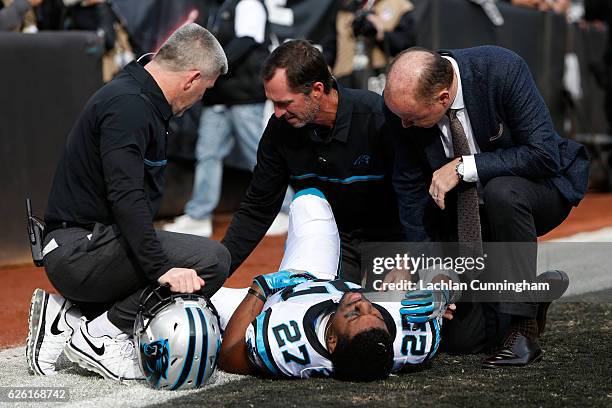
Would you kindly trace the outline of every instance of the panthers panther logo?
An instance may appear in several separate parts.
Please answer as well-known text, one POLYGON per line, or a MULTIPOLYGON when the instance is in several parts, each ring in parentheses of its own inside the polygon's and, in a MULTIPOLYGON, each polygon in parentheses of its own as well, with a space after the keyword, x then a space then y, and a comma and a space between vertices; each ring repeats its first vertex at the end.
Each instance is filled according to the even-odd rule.
POLYGON ((169 358, 170 354, 168 340, 167 338, 162 340, 157 340, 151 343, 140 343, 141 351, 143 358, 143 367, 144 373, 150 383, 157 387, 161 378, 166 379, 169 365, 169 358))

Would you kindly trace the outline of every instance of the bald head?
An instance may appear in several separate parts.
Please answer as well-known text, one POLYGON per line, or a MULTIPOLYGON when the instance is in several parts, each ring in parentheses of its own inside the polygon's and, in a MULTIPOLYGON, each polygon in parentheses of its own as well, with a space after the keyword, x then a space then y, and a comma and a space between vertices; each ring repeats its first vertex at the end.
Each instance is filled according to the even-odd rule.
POLYGON ((451 104, 456 94, 456 84, 454 72, 451 62, 436 53, 420 48, 411 48, 399 54, 391 63, 389 67, 384 93, 384 99, 387 106, 392 112, 400 118, 404 127, 416 126, 421 127, 432 127, 439 121, 451 104))
POLYGON ((433 101, 438 93, 443 89, 450 89, 453 79, 453 71, 451 63, 438 54, 428 50, 415 47, 404 51, 397 56, 391 63, 388 70, 387 80, 385 88, 385 94, 396 97, 400 95, 410 98, 416 101, 424 102, 433 101))

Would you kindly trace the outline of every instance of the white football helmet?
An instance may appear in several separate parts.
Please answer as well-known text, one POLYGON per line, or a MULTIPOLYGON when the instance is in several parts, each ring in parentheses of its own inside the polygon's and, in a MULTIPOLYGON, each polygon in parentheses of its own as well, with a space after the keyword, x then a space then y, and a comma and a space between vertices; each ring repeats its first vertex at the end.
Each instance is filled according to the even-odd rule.
POLYGON ((134 329, 134 342, 139 351, 138 356, 141 369, 149 385, 154 388, 167 390, 192 389, 200 387, 207 382, 215 370, 221 345, 221 332, 218 315, 211 302, 202 295, 172 294, 165 296, 166 288, 160 287, 150 292, 141 303, 134 329))

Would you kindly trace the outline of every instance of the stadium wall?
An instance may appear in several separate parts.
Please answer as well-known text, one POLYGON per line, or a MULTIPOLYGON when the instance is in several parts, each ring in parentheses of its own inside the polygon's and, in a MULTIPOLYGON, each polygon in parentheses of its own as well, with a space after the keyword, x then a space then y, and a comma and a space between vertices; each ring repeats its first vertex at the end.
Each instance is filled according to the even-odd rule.
MULTIPOLYGON (((32 197, 35 214, 43 214, 54 171, 67 135, 88 97, 102 85, 101 44, 95 33, 75 32, 42 32, 36 35, 0 33, 0 135, 2 143, 0 163, 3 192, 0 209, 5 221, 0 239, 0 266, 30 261, 25 231, 24 197, 32 197)), ((602 110, 603 94, 592 74, 592 66, 602 58, 607 33, 584 30, 566 24, 562 16, 497 3, 505 21, 503 26, 494 26, 479 5, 463 0, 414 0, 418 45, 432 49, 469 47, 485 44, 495 44, 512 49, 526 60, 549 107, 557 128, 562 134, 569 116, 572 126, 571 133, 604 133, 606 126, 602 110), (565 51, 572 51, 578 56, 582 97, 569 103, 574 105, 568 114, 568 100, 562 89, 565 51)), ((160 212, 165 218, 179 214, 190 196, 193 177, 193 148, 197 134, 197 113, 190 123, 177 122, 176 137, 169 141, 166 197, 160 212)), ((237 207, 249 181, 249 173, 238 170, 225 172, 220 210, 230 212, 237 207)), ((316 0, 303 0, 292 5, 297 33, 306 30, 300 10, 316 0)), ((134 9, 142 18, 131 17, 127 22, 144 21, 149 9, 134 9)))
POLYGON ((25 197, 32 199, 34 213, 43 216, 55 169, 68 133, 86 101, 102 84, 101 42, 95 33, 85 32, 42 32, 36 35, 13 33, 0 33, 0 184, 2 188, 2 198, 0 202, 0 215, 3 221, 0 236, 0 265, 20 263, 31 260, 26 232, 25 197))

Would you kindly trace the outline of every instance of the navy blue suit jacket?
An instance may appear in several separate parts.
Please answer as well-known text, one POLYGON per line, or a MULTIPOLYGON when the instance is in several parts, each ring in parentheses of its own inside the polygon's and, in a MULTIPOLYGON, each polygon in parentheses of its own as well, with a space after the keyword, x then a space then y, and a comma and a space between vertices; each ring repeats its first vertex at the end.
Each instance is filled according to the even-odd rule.
MULTIPOLYGON (((485 186, 489 180, 501 176, 517 176, 533 179, 549 179, 568 202, 575 206, 583 197, 587 187, 589 161, 585 146, 559 136, 554 129, 548 109, 534 82, 528 67, 523 59, 510 50, 493 46, 483 46, 473 48, 440 52, 455 59, 459 68, 465 104, 476 141, 482 152, 474 156, 480 182, 485 186)), ((438 126, 430 128, 411 128, 406 131, 398 131, 395 138, 396 157, 393 181, 399 203, 400 217, 408 241, 438 240, 436 221, 441 215, 428 193, 432 173, 450 161, 444 154, 438 126)), ((387 109, 388 120, 393 121, 400 127, 400 121, 387 109)))

